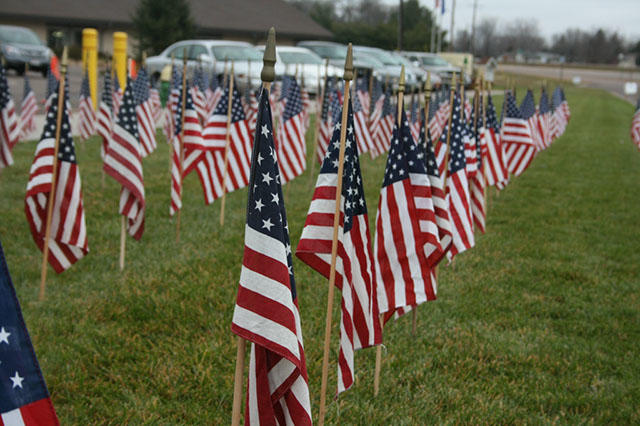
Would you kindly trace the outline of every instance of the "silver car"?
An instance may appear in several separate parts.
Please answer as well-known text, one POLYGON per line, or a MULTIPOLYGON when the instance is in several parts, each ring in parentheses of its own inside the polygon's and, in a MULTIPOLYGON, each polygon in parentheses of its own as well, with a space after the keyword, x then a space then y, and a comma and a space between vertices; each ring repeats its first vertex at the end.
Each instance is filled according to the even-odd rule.
MULTIPOLYGON (((308 49, 302 47, 282 46, 276 46, 276 53, 277 60, 275 66, 276 75, 280 77, 284 75, 294 75, 298 71, 300 77, 298 81, 304 80, 304 87, 309 94, 316 94, 318 90, 318 83, 324 79, 325 73, 330 77, 335 76, 342 77, 343 73, 343 69, 329 64, 325 71, 325 61, 313 52, 308 49)), ((265 45, 258 45, 257 49, 264 53, 265 45)))
POLYGON ((27 63, 30 69, 40 71, 44 77, 46 76, 52 53, 50 49, 44 44, 32 30, 23 27, 6 25, 0 25, 0 51, 5 59, 7 68, 16 70, 19 75, 24 74, 27 63))
MULTIPOLYGON (((438 74, 443 81, 444 84, 449 84, 450 81, 454 72, 459 75, 461 71, 459 67, 454 66, 436 54, 435 53, 419 52, 405 52, 400 53, 406 58, 416 65, 427 71, 438 74)), ((465 85, 470 84, 470 76, 465 76, 465 85)))
MULTIPOLYGON (((385 79, 388 78, 392 81, 393 87, 397 87, 403 63, 403 61, 392 53, 379 48, 364 46, 354 46, 354 55, 362 54, 366 54, 373 57, 381 62, 385 66, 381 71, 381 77, 385 79)), ((421 83, 422 75, 416 75, 416 72, 412 69, 408 69, 405 65, 405 79, 407 87, 411 89, 418 87, 421 83)))
POLYGON ((183 40, 175 43, 166 48, 161 54, 148 58, 146 62, 149 73, 154 80, 158 79, 162 71, 167 65, 171 65, 172 57, 178 65, 182 62, 185 54, 187 55, 187 73, 192 73, 194 69, 199 63, 207 73, 221 74, 233 64, 237 85, 244 88, 250 80, 251 87, 258 87, 261 83, 260 75, 263 57, 262 53, 251 44, 246 42, 222 40, 183 40))
MULTIPOLYGON (((333 65, 343 70, 344 68, 347 51, 347 45, 333 42, 321 41, 302 41, 297 43, 297 46, 304 47, 312 51, 322 58, 329 60, 330 65, 333 65)), ((372 74, 379 77, 379 72, 385 67, 379 61, 359 55, 353 50, 353 57, 354 67, 357 71, 359 76, 372 74)))

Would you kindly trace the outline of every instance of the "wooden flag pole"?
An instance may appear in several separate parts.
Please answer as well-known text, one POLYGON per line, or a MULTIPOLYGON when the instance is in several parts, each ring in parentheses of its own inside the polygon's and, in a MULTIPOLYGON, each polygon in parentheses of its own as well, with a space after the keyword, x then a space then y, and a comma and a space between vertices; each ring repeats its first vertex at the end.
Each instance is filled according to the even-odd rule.
POLYGON ((232 108, 234 85, 234 64, 232 61, 231 66, 231 70, 229 78, 229 90, 227 114, 226 133, 225 142, 224 165, 222 185, 221 210, 220 215, 220 226, 224 225, 225 204, 226 196, 226 185, 228 177, 228 155, 230 147, 230 131, 232 116, 232 108))
MULTIPOLYGON (((398 95, 397 108, 397 121, 399 127, 401 125, 404 98, 405 82, 405 72, 404 65, 402 65, 397 95, 398 95)), ((374 396, 378 396, 381 368, 382 345, 378 345, 376 349, 376 355, 374 377, 374 396)), ((382 313, 379 318, 382 330, 384 326, 384 316, 382 313)))
MULTIPOLYGON (((173 78, 173 73, 175 66, 175 53, 171 53, 171 72, 168 98, 171 96, 171 85, 173 78)), ((169 139, 170 150, 169 163, 169 173, 171 174, 172 165, 174 149, 171 139, 174 135, 168 135, 169 139)), ((167 98, 167 105, 169 108, 169 119, 171 120, 174 118, 167 98)))
POLYGON ((68 56, 66 45, 63 50, 61 65, 61 70, 58 91, 58 98, 55 139, 52 169, 51 186, 49 194, 45 227, 45 234, 43 252, 43 257, 41 271, 41 280, 39 294, 39 300, 43 301, 45 296, 47 268, 49 249, 49 242, 51 235, 51 223, 56 191, 56 184, 58 161, 59 144, 61 128, 61 124, 63 113, 65 93, 65 79, 67 70, 68 56))
POLYGON ((326 394, 328 377, 329 357, 329 353, 331 334, 333 303, 336 273, 336 264, 338 244, 339 220, 340 220, 341 200, 343 177, 348 111, 349 107, 350 83, 353 78, 353 61, 352 44, 349 42, 345 63, 343 79, 344 81, 344 96, 341 123, 340 144, 337 175, 335 209, 334 215, 332 244, 328 294, 327 309, 323 355, 321 388, 319 417, 318 424, 323 426, 326 409, 326 394))
MULTIPOLYGON (((318 107, 317 107, 315 120, 314 139, 314 143, 313 148, 310 175, 310 182, 313 186, 313 175, 314 177, 316 159, 315 158, 318 147, 319 141, 319 135, 320 123, 322 119, 322 109, 324 101, 325 93, 325 89, 327 82, 328 77, 329 59, 325 59, 325 65, 324 84, 320 85, 320 90, 318 91, 319 99, 318 107)), ((319 76, 319 85, 320 83, 320 74, 319 76)))
MULTIPOLYGON (((121 272, 124 268, 125 263, 126 241, 126 223, 125 216, 121 214, 121 223, 120 244, 120 248, 119 265, 121 272)), ((127 61, 127 68, 129 68, 130 61, 127 61)), ((130 69, 128 69, 126 74, 130 73, 130 69)))
MULTIPOLYGON (((186 47, 183 51, 183 70, 182 77, 181 112, 181 128, 179 142, 179 165, 178 169, 179 175, 180 201, 182 201, 183 178, 182 174, 184 157, 184 146, 183 142, 184 134, 184 122, 186 103, 186 86, 187 58, 186 47)), ((181 214, 182 206, 177 210, 176 231, 176 242, 180 242, 180 232, 181 214)))
MULTIPOLYGON (((232 426, 239 426, 241 421, 243 380, 245 353, 246 351, 246 340, 237 335, 237 351, 234 383, 232 417, 232 426)), ((274 65, 276 61, 275 46, 275 31, 273 27, 269 30, 263 58, 263 67, 261 73, 262 85, 263 89, 269 90, 274 79, 275 75, 274 65)), ((259 109, 258 115, 261 114, 259 109)), ((257 128, 256 133, 260 130, 257 128)))

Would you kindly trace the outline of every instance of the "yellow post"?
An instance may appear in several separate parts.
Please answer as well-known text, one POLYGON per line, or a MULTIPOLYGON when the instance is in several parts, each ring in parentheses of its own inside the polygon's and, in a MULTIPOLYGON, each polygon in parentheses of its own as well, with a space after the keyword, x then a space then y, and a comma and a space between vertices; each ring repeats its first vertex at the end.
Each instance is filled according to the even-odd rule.
POLYGON ((123 32, 114 32, 113 37, 113 68, 118 77, 120 87, 123 91, 127 81, 127 34, 123 32))
POLYGON ((96 29, 92 28, 84 28, 82 32, 82 47, 83 69, 88 71, 89 86, 94 109, 97 109, 97 60, 98 38, 98 33, 96 29))

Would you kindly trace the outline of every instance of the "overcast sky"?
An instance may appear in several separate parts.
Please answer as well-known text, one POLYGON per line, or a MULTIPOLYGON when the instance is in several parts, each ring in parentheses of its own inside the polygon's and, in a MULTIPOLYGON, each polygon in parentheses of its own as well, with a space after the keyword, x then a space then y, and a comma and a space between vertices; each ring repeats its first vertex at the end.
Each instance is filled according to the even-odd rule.
MULTIPOLYGON (((481 21, 483 17, 496 18, 501 25, 513 19, 523 18, 537 21, 541 33, 549 40, 553 34, 562 32, 568 28, 580 28, 586 30, 602 27, 611 30, 616 30, 626 38, 634 41, 640 39, 640 0, 478 0, 477 22, 481 21)), ((474 0, 456 0, 454 32, 464 28, 471 29, 474 0)), ((443 17, 443 27, 449 31, 451 17, 450 13, 453 0, 444 0, 446 5, 446 11, 443 17)), ((419 0, 421 5, 433 8, 436 0, 419 0)), ((398 4, 400 0, 384 0, 388 4, 398 4)))

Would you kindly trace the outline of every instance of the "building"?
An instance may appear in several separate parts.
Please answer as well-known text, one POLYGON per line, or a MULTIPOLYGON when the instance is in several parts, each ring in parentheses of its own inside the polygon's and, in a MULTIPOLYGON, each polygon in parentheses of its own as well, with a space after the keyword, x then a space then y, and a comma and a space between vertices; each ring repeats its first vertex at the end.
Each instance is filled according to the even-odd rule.
MULTIPOLYGON (((72 51, 80 47, 82 29, 88 27, 97 29, 99 33, 99 52, 108 56, 112 53, 114 31, 126 31, 132 38, 132 16, 137 5, 137 0, 10 0, 0 2, 0 24, 25 26, 35 31, 38 36, 49 43, 53 33, 59 31, 64 35, 66 44, 70 45, 72 51)), ((292 44, 303 39, 331 39, 332 34, 296 8, 282 0, 189 0, 192 15, 196 24, 199 38, 243 40, 253 43, 264 42, 268 28, 272 26, 276 28, 278 44, 292 44)))

